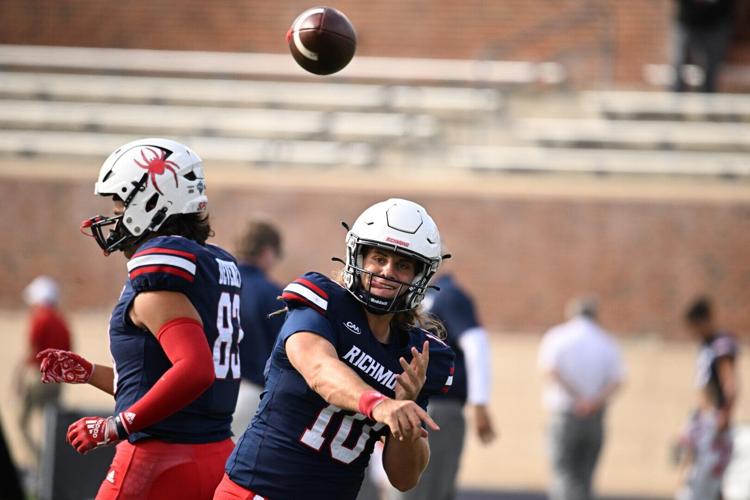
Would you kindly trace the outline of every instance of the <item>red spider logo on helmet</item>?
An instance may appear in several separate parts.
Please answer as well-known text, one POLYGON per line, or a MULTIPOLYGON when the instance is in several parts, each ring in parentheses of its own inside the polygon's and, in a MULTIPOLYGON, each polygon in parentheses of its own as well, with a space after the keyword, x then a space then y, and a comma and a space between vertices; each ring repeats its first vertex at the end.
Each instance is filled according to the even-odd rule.
POLYGON ((141 156, 145 164, 135 160, 136 165, 148 171, 152 183, 157 192, 163 196, 163 192, 159 189, 156 179, 156 175, 161 175, 168 171, 172 173, 175 179, 175 185, 178 186, 178 178, 175 169, 179 169, 179 166, 175 163, 166 159, 167 152, 163 150, 157 151, 149 146, 141 150, 141 156), (147 157, 146 150, 152 154, 151 158, 147 157))

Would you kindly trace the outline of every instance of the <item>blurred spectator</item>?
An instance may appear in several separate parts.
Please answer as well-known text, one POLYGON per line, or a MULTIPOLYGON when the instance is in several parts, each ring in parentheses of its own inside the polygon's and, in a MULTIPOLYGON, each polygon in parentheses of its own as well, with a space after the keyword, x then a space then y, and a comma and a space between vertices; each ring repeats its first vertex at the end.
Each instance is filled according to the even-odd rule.
POLYGON ((464 444, 465 430, 464 406, 468 403, 473 428, 482 443, 489 444, 495 437, 492 421, 487 406, 489 402, 491 383, 490 350, 486 332, 480 323, 475 310, 473 299, 459 286, 451 275, 445 274, 436 280, 435 285, 440 291, 431 290, 422 302, 424 308, 442 321, 447 335, 446 341, 455 353, 453 385, 447 394, 433 396, 428 406, 428 414, 442 426, 445 431, 430 434, 430 461, 417 486, 411 490, 401 493, 390 487, 379 463, 380 457, 376 448, 372 458, 368 479, 364 483, 357 500, 370 500, 383 496, 377 489, 389 491, 385 496, 396 499, 452 500, 456 495, 456 479, 464 444))
POLYGON ((549 438, 549 448, 552 476, 549 494, 551 500, 585 500, 591 498, 592 481, 595 468, 604 440, 604 418, 606 408, 611 398, 621 385, 625 373, 619 350, 613 338, 597 324, 597 304, 592 298, 573 300, 566 309, 567 322, 552 328, 544 335, 540 347, 538 360, 540 369, 546 378, 544 401, 550 413, 549 438))
POLYGON ((282 257, 282 240, 279 230, 270 223, 255 220, 249 222, 237 245, 237 255, 242 282, 240 321, 245 336, 239 344, 242 381, 232 425, 232 432, 237 437, 244 433, 257 409, 264 384, 264 370, 266 362, 271 353, 277 334, 284 320, 284 315, 268 316, 284 307, 277 299, 281 294, 282 288, 268 278, 268 274, 282 257))
POLYGON ((684 474, 681 488, 677 495, 678 500, 718 500, 721 496, 722 479, 732 453, 731 427, 732 415, 737 393, 737 386, 735 369, 738 347, 734 336, 716 327, 711 303, 707 298, 699 298, 690 305, 685 313, 685 320, 690 333, 701 342, 696 365, 696 383, 699 393, 697 406, 689 419, 681 439, 684 474))
POLYGON ((61 386, 41 383, 38 367, 35 357, 38 352, 48 348, 69 350, 71 346, 71 338, 69 330, 64 319, 58 310, 59 290, 56 281, 47 276, 38 276, 23 291, 24 302, 29 306, 29 326, 26 343, 26 351, 16 370, 16 388, 22 402, 19 418, 19 424, 24 440, 37 460, 40 452, 40 444, 35 441, 30 428, 31 414, 37 410, 42 411, 47 404, 58 406, 61 386))
POLYGON ((491 443, 495 436, 492 421, 487 408, 490 396, 491 378, 490 351, 486 332, 479 322, 472 298, 459 286, 451 275, 443 274, 434 284, 440 291, 432 290, 423 301, 423 307, 442 321, 447 333, 446 341, 456 354, 453 385, 447 394, 432 396, 427 411, 446 430, 430 434, 431 457, 430 461, 417 486, 413 489, 399 495, 402 499, 415 500, 453 500, 456 494, 456 479, 464 443, 465 431, 464 404, 469 405, 472 427, 483 444, 491 443))
POLYGON ((673 90, 681 93, 688 89, 683 73, 684 65, 690 62, 701 67, 704 73, 700 91, 705 92, 715 92, 719 70, 727 48, 732 31, 732 23, 735 6, 735 0, 676 0, 673 32, 672 63, 674 70, 673 90))

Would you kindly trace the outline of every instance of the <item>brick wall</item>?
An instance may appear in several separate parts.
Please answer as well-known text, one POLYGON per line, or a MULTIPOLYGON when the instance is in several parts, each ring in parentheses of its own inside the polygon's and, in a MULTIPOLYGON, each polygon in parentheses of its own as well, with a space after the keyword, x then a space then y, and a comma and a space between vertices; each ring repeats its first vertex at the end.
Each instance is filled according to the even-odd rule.
MULTIPOLYGON (((750 316, 746 313, 750 297, 750 202, 632 201, 563 197, 480 195, 426 195, 398 191, 393 194, 411 197, 428 206, 455 258, 446 264, 478 299, 481 315, 490 328, 514 331, 538 331, 559 320, 567 298, 583 292, 595 292, 602 298, 604 323, 619 332, 681 334, 680 317, 685 303, 698 292, 711 292, 720 304, 721 322, 750 337, 750 316)), ((62 280, 65 308, 111 308, 125 278, 125 260, 118 254, 103 258, 95 243, 78 234, 79 220, 108 209, 106 201, 92 196, 91 182, 0 179, 0 199, 4 200, 0 231, 7 238, 0 250, 0 308, 20 308, 20 291, 37 273, 48 273, 62 280)), ((352 221, 364 207, 384 196, 370 191, 247 187, 231 188, 211 186, 209 193, 216 237, 213 241, 230 249, 246 215, 260 213, 278 223, 286 236, 286 258, 274 277, 284 282, 309 269, 329 273, 338 267, 329 257, 343 257, 344 232, 338 221, 352 221)))
MULTIPOLYGON (((373 56, 404 56, 450 58, 492 58, 518 60, 552 60, 565 63, 574 81, 580 85, 642 84, 642 68, 645 63, 666 63, 671 0, 427 0, 382 0, 378 2, 331 0, 328 5, 339 8, 351 18, 359 33, 359 54, 373 56)), ((159 0, 128 2, 104 2, 99 0, 4 0, 0 20, 0 43, 194 50, 286 52, 284 35, 290 23, 298 13, 313 4, 302 1, 245 0, 183 1, 159 0)), ((750 63, 750 40, 746 37, 736 40, 731 57, 738 62, 750 63)))

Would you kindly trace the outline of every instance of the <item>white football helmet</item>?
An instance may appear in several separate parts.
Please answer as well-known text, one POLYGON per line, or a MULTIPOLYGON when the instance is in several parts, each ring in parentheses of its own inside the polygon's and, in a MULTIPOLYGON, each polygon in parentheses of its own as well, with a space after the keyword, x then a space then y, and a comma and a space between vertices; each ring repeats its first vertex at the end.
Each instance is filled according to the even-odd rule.
POLYGON ((125 210, 121 216, 109 217, 99 216, 83 221, 81 230, 88 229, 106 254, 131 246, 153 231, 157 231, 171 215, 206 212, 207 208, 206 186, 201 158, 189 148, 182 144, 171 140, 158 138, 147 138, 125 144, 112 153, 103 163, 95 187, 95 194, 107 197, 116 196, 124 202, 125 210), (108 235, 104 236, 104 228, 113 225, 108 235))
POLYGON ((344 283, 349 292, 370 311, 377 314, 393 313, 411 310, 417 307, 423 299, 430 280, 437 271, 442 261, 440 236, 437 226, 423 207, 416 203, 403 199, 392 198, 375 204, 364 211, 357 219, 347 234, 346 239, 347 252, 344 273, 344 283), (372 294, 363 284, 362 275, 371 273, 363 268, 364 254, 367 247, 383 248, 414 259, 418 263, 416 275, 411 283, 395 282, 400 286, 399 293, 392 299, 385 299, 372 294))

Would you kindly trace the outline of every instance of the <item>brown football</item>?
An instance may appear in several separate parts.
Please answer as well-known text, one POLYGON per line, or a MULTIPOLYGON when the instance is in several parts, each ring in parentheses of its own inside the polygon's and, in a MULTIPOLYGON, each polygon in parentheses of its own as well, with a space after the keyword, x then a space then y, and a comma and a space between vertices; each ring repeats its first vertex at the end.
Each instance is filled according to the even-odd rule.
POLYGON ((317 7, 306 10, 295 19, 286 35, 290 50, 297 63, 306 70, 312 73, 320 75, 329 75, 342 69, 351 61, 356 49, 356 34, 353 26, 344 14, 334 8, 326 7, 317 7))

